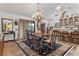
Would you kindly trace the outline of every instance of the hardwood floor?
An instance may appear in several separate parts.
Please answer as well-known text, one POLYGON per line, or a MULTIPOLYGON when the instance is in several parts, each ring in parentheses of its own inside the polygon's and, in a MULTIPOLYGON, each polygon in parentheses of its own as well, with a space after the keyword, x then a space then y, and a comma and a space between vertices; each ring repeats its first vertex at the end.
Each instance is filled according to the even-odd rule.
MULTIPOLYGON (((6 42, 4 46, 3 56, 26 56, 26 55, 22 49, 17 45, 15 41, 11 41, 13 42, 6 42)), ((63 56, 79 56, 79 45, 77 44, 70 43, 66 42, 59 42, 57 43, 65 44, 65 46, 70 45, 72 45, 72 47, 67 51, 66 52, 63 56)), ((31 53, 31 54, 26 51, 30 51, 27 49, 29 47, 24 47, 26 46, 22 43, 21 42, 21 47, 23 47, 27 53, 28 54, 32 56, 34 56, 32 55, 39 56, 36 54, 31 50, 30 49, 31 53)), ((60 48, 59 47, 58 52, 59 50, 60 49, 61 51, 61 52, 67 47, 64 47, 62 51, 60 48)), ((53 52, 52 56, 53 55, 55 54, 53 53, 59 53, 57 52, 53 52)), ((20 41, 17 42, 20 43, 20 41)), ((57 55, 58 54, 54 55, 57 56, 57 55)), ((61 55, 60 54, 60 56, 61 56, 61 55)))
POLYGON ((26 56, 24 53, 19 47, 16 43, 17 42, 11 41, 13 42, 6 42, 4 45, 3 56, 26 56))
POLYGON ((27 46, 27 45, 20 41, 17 41, 18 46, 22 49, 24 50, 22 51, 24 51, 26 55, 31 56, 39 56, 39 55, 35 53, 32 49, 27 46))
POLYGON ((73 47, 63 56, 79 56, 79 45, 73 45, 73 47))

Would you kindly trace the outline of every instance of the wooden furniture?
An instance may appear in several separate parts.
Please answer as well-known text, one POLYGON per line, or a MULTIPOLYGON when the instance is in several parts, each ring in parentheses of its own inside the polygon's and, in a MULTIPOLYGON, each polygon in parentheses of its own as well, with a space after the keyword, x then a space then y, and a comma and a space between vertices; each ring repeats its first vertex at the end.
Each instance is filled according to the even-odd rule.
POLYGON ((2 33, 0 33, 0 56, 4 55, 3 54, 3 50, 4 44, 4 36, 3 38, 4 34, 2 33))
POLYGON ((55 38, 56 40, 57 34, 57 30, 53 30, 52 35, 54 40, 55 38))
POLYGON ((49 44, 50 48, 53 46, 55 46, 56 41, 57 31, 50 31, 53 33, 50 33, 50 35, 49 39, 45 40, 44 41, 49 44))
POLYGON ((52 39, 57 40, 62 40, 62 31, 58 30, 54 30, 56 29, 52 30, 52 39))
POLYGON ((57 33, 57 40, 61 40, 62 38, 62 32, 58 30, 57 33))
POLYGON ((75 43, 79 44, 79 32, 78 31, 74 31, 72 32, 71 33, 71 37, 73 41, 73 43, 75 43))
POLYGON ((63 31, 62 34, 63 40, 67 42, 71 42, 70 35, 67 31, 63 31))
POLYGON ((69 16, 63 17, 58 20, 60 20, 60 24, 61 28, 63 25, 64 27, 69 26, 74 26, 77 21, 78 23, 79 16, 77 15, 73 15, 69 16))
POLYGON ((4 41, 13 40, 15 40, 15 32, 13 31, 8 31, 10 32, 5 31, 4 34, 4 41), (12 36, 11 37, 11 35, 12 35, 12 36), (12 37, 13 37, 13 38, 12 39, 12 37), (7 39, 6 40, 6 38, 7 38, 7 39))
MULTIPOLYGON (((52 39, 56 40, 61 41, 69 42, 74 43, 75 43, 79 44, 79 32, 75 30, 62 29, 53 29, 52 34, 52 39)), ((48 41, 49 41, 49 40, 48 39, 48 41)), ((56 41, 56 42, 57 42, 58 41, 56 41)))

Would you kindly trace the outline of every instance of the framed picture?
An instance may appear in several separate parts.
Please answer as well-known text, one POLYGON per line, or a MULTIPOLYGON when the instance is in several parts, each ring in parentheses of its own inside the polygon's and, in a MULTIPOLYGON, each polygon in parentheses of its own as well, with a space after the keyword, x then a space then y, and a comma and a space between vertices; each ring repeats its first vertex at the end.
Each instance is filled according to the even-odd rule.
POLYGON ((2 32, 7 31, 13 31, 13 19, 4 18, 0 19, 2 20, 2 32))

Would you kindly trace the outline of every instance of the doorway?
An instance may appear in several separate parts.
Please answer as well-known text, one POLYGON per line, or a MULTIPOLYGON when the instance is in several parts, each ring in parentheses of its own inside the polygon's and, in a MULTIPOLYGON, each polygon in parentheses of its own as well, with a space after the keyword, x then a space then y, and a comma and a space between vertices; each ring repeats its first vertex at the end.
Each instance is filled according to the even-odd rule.
POLYGON ((23 39, 21 40, 26 39, 27 35, 26 37, 26 30, 30 30, 34 32, 35 32, 35 22, 34 21, 21 19, 19 21, 19 40, 23 39))

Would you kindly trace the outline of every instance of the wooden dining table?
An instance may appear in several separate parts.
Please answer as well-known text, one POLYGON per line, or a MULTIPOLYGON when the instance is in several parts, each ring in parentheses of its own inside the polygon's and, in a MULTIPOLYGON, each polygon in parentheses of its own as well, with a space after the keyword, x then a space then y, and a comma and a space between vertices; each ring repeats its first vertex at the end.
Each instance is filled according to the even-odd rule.
POLYGON ((43 40, 45 43, 50 44, 51 43, 51 39, 50 37, 52 32, 52 30, 50 34, 47 34, 47 33, 38 33, 38 32, 34 34, 37 35, 38 37, 42 37, 45 38, 45 40, 43 40), (47 38, 47 35, 49 38, 47 38), (45 38, 46 37, 46 38, 45 38))

